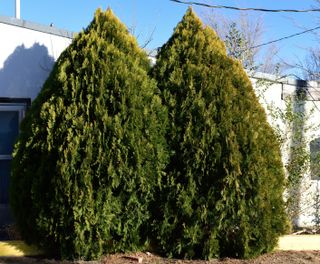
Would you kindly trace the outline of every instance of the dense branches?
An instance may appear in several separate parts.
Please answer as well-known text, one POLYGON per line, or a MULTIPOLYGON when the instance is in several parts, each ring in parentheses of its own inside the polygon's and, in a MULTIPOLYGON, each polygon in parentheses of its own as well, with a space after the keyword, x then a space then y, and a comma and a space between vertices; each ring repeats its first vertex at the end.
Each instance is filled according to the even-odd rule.
POLYGON ((166 122, 166 113, 156 92, 156 84, 148 77, 149 61, 145 53, 139 49, 135 40, 109 9, 104 13, 98 10, 93 21, 86 30, 78 35, 58 60, 50 76, 26 117, 21 126, 21 135, 15 148, 13 167, 11 195, 11 204, 24 240, 35 244, 55 255, 63 258, 88 259, 96 258, 105 253, 116 251, 135 250, 143 245, 147 240, 144 229, 149 217, 148 205, 153 198, 153 187, 160 182, 161 173, 165 165, 166 155, 163 134, 166 122))
POLYGON ((284 188, 284 175, 279 146, 273 131, 266 119, 266 115, 253 90, 250 82, 240 64, 227 57, 224 44, 210 28, 205 28, 193 12, 189 9, 170 39, 159 51, 153 74, 162 93, 163 101, 168 108, 169 116, 169 130, 167 138, 172 154, 167 171, 168 178, 166 187, 159 194, 162 205, 161 210, 156 217, 155 223, 160 250, 170 256, 194 258, 209 258, 217 256, 250 257, 269 251, 276 245, 278 236, 285 231, 286 219, 282 195, 284 188))

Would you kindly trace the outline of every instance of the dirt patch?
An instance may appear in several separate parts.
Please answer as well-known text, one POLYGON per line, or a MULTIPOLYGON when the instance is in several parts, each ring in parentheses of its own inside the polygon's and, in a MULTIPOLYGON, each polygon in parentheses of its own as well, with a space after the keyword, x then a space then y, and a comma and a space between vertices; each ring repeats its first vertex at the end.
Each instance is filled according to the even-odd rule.
POLYGON ((163 258, 148 253, 120 254, 111 255, 104 257, 99 261, 77 261, 73 262, 52 260, 40 258, 16 257, 0 257, 0 263, 3 264, 70 264, 140 264, 138 263, 147 264, 299 264, 320 263, 320 251, 279 251, 264 255, 252 260, 246 260, 228 259, 206 261, 196 260, 192 261, 188 260, 180 260, 163 258))

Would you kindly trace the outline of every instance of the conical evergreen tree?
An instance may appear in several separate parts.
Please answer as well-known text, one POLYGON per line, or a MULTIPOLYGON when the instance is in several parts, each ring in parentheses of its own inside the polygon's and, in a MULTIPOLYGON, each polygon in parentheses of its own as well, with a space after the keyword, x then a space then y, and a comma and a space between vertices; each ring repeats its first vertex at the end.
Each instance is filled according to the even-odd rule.
POLYGON ((11 184, 11 203, 17 223, 25 240, 36 245, 61 258, 76 259, 94 259, 108 252, 134 250, 144 245, 146 238, 144 227, 150 216, 148 209, 149 203, 153 198, 154 185, 158 184, 167 159, 164 136, 167 114, 157 93, 156 83, 148 77, 150 63, 145 53, 139 48, 135 39, 130 35, 125 27, 113 14, 111 10, 104 12, 98 10, 90 26, 77 36, 69 47, 62 53, 41 92, 34 102, 21 126, 21 135, 15 147, 11 184))
POLYGON ((272 250, 277 242, 278 236, 284 232, 287 223, 282 196, 284 189, 284 176, 279 147, 275 134, 267 121, 265 113, 256 96, 249 80, 239 62, 227 57, 224 45, 212 29, 203 26, 191 9, 189 9, 169 40, 159 51, 156 64, 152 72, 162 93, 163 102, 168 107, 169 121, 169 131, 166 137, 172 154, 163 188, 158 194, 161 205, 160 209, 154 212, 154 223, 156 242, 160 250, 168 256, 192 258, 232 257, 247 258, 272 250))

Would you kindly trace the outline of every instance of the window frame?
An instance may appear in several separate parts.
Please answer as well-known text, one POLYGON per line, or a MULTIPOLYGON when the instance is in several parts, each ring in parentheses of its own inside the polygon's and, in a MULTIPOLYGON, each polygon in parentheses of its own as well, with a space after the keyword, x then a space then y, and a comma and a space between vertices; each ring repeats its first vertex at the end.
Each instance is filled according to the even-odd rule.
MULTIPOLYGON (((18 113, 18 119, 19 127, 22 120, 25 116, 26 112, 30 106, 31 104, 31 99, 29 98, 0 98, 0 111, 6 112, 6 111, 10 112, 11 111, 17 111, 18 113)), ((12 153, 9 153, 4 155, 0 155, 0 160, 3 161, 11 161, 12 159, 12 153)), ((9 205, 5 203, 0 203, 0 208, 8 207, 9 205)))

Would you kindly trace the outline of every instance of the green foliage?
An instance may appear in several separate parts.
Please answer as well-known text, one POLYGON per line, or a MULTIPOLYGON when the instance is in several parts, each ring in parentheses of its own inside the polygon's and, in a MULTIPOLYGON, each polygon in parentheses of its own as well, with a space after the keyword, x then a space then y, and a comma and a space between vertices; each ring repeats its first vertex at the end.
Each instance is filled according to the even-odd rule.
POLYGON ((11 205, 23 237, 26 241, 37 245, 58 257, 72 259, 94 259, 106 253, 139 249, 148 242, 144 229, 150 215, 148 206, 153 199, 154 186, 161 182, 161 177, 167 158, 164 135, 167 119, 166 112, 156 91, 156 83, 148 77, 150 63, 146 55, 138 46, 135 40, 110 10, 103 12, 98 10, 90 26, 77 36, 69 47, 62 53, 41 92, 33 104, 21 126, 21 135, 15 147, 11 185, 11 205))
POLYGON ((190 8, 169 40, 159 51, 156 64, 152 72, 158 83, 164 104, 168 107, 169 121, 169 129, 167 135, 171 156, 162 190, 157 195, 160 207, 154 214, 154 235, 158 249, 168 256, 191 258, 209 258, 226 256, 248 258, 272 250, 277 242, 278 236, 286 231, 287 223, 282 195, 284 190, 285 179, 278 141, 273 130, 267 122, 266 115, 255 94, 249 80, 239 62, 227 57, 224 44, 209 27, 204 27, 190 8))

